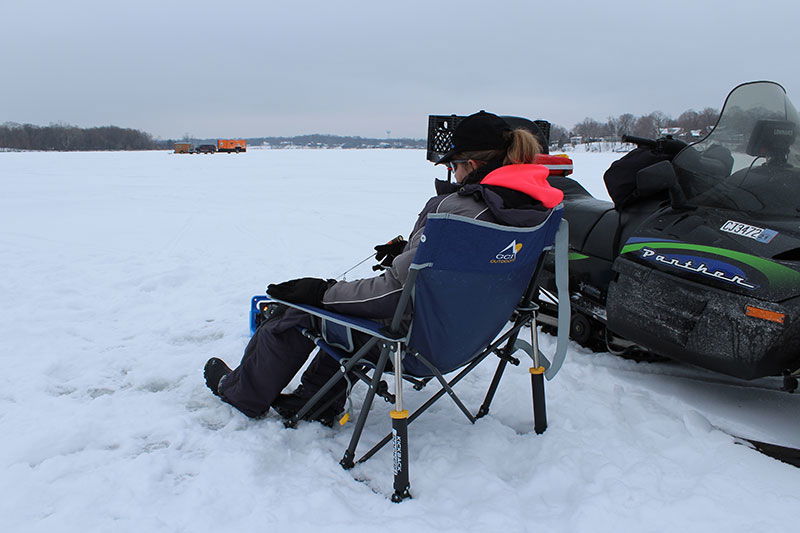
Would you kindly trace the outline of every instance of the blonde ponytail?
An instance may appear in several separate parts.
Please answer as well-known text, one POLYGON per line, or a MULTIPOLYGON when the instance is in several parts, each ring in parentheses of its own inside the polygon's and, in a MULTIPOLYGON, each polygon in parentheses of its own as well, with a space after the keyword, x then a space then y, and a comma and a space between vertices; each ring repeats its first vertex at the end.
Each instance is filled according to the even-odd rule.
POLYGON ((529 164, 533 163, 537 154, 541 153, 542 149, 538 140, 529 130, 519 128, 514 130, 510 133, 511 139, 511 143, 505 154, 504 165, 513 164, 529 164))

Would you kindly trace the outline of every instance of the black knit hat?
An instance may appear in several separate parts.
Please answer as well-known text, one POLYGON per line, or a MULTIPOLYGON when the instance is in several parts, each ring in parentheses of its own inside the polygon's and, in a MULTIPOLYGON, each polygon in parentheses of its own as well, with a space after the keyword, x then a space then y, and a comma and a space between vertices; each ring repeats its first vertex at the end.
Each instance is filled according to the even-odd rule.
POLYGON ((454 155, 469 151, 504 150, 508 148, 510 140, 508 134, 511 130, 506 121, 494 114, 482 111, 468 116, 461 121, 455 129, 452 137, 451 148, 445 155, 438 160, 436 164, 446 163, 452 160, 454 155))

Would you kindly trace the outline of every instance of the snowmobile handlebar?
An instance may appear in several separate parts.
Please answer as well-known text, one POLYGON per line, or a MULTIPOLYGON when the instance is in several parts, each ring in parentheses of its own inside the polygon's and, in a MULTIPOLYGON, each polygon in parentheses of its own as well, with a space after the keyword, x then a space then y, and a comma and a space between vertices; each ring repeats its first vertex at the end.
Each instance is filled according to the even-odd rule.
POLYGON ((657 141, 653 139, 646 138, 629 135, 622 135, 621 140, 624 143, 628 143, 635 144, 640 147, 649 147, 653 148, 657 147, 657 141))
POLYGON ((671 134, 654 140, 652 139, 628 135, 623 135, 621 138, 622 142, 631 143, 635 144, 640 148, 646 147, 652 149, 656 152, 667 154, 670 158, 676 155, 687 146, 687 143, 678 139, 674 139, 671 134))

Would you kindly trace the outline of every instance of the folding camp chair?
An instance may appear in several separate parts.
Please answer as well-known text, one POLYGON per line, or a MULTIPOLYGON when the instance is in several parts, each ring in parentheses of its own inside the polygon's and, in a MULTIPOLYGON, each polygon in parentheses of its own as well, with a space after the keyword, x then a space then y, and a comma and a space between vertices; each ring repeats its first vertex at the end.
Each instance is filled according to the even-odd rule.
POLYGON ((261 296, 252 298, 251 326, 255 327, 259 315, 274 302, 304 311, 318 318, 320 328, 300 330, 321 349, 340 361, 341 369, 285 424, 293 426, 307 415, 319 414, 338 398, 320 402, 338 381, 355 376, 369 385, 348 447, 341 461, 342 467, 349 468, 368 459, 392 439, 394 454, 394 502, 409 498, 408 449, 407 426, 446 393, 471 422, 486 415, 507 364, 520 364, 513 354, 522 349, 534 359, 531 374, 533 392, 535 432, 540 434, 547 428, 543 377, 553 378, 563 362, 566 351, 569 319, 569 299, 567 295, 567 228, 559 205, 540 226, 530 228, 508 227, 450 214, 430 214, 423 235, 390 325, 261 296), (556 274, 559 287, 559 338, 552 363, 539 351, 535 324, 536 306, 533 302, 537 289, 535 277, 544 256, 543 251, 554 247, 556 251, 556 274), (453 386, 492 353, 500 359, 481 407, 474 416, 453 391, 453 386), (391 412, 392 432, 354 463, 355 451, 376 393, 396 405, 391 412), (410 381, 417 390, 435 378, 443 388, 410 415, 403 405, 403 380, 410 381), (355 351, 352 338, 353 330, 369 336, 369 340, 355 351), (390 392, 382 377, 384 373, 394 373, 394 394, 390 392), (522 328, 531 325, 531 344, 518 338, 522 328), (377 346, 381 350, 376 363, 364 357, 377 346), (459 369, 459 373, 448 382, 442 375, 459 369), (510 320, 512 325, 503 332, 510 320))

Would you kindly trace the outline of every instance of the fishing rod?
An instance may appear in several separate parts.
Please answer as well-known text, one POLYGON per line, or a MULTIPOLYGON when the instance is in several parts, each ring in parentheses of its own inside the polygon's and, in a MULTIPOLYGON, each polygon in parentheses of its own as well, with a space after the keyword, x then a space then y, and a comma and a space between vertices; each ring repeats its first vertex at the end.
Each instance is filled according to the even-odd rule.
MULTIPOLYGON (((365 262, 373 258, 377 255, 377 251, 376 251, 362 260, 357 263, 337 277, 336 280, 343 280, 346 274, 353 270, 365 262)), ((402 234, 397 236, 384 244, 390 245, 403 240, 402 234)))

